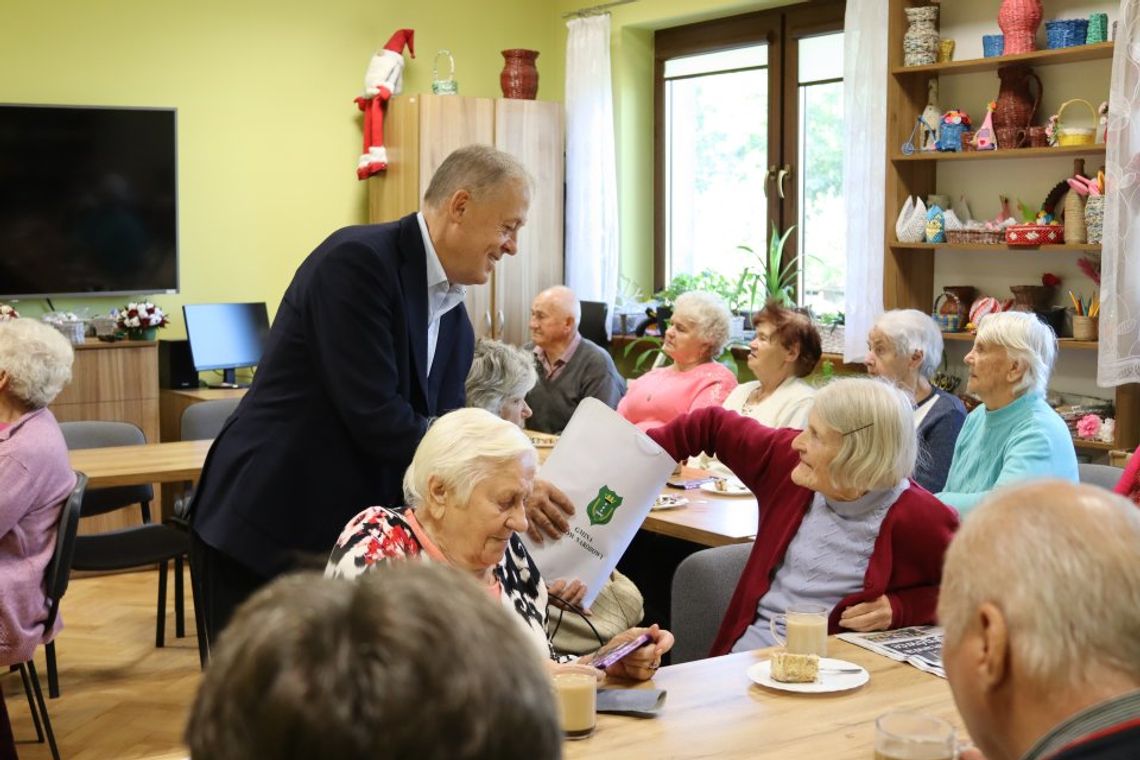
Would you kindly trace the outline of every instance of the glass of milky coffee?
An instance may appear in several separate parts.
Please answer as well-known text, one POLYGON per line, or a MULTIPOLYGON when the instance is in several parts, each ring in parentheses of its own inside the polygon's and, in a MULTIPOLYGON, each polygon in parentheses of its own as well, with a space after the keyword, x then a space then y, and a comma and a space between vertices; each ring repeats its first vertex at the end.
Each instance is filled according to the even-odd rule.
POLYGON ((939 718, 915 712, 895 711, 884 714, 876 720, 874 760, 954 760, 957 756, 956 731, 951 724, 939 718))
POLYGON ((821 657, 827 657, 828 616, 831 609, 824 605, 806 603, 789 606, 784 614, 777 614, 770 620, 770 629, 775 640, 786 648, 789 653, 800 654, 815 654, 821 657), (782 635, 778 628, 783 628, 787 634, 782 635))
POLYGON ((596 704, 597 680, 594 675, 579 673, 559 673, 554 675, 554 684, 560 710, 562 730, 568 739, 582 739, 592 735, 596 724, 596 704))

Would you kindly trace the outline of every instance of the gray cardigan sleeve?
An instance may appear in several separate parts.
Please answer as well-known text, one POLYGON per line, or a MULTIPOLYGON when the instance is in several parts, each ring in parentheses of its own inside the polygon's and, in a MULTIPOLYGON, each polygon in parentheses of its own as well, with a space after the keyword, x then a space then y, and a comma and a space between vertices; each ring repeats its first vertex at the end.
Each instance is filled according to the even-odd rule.
POLYGON ((931 493, 937 493, 944 488, 953 456, 955 444, 960 430, 965 420, 965 408, 957 398, 936 390, 939 396, 935 404, 921 424, 917 432, 919 451, 914 476, 916 482, 931 493))

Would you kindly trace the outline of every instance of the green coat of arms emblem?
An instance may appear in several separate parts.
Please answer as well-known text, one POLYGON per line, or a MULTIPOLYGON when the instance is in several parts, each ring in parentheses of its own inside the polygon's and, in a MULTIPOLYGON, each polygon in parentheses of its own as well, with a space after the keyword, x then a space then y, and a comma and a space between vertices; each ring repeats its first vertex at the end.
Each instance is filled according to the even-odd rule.
POLYGON ((623 498, 604 484, 599 490, 598 494, 587 506, 587 513, 591 525, 604 525, 609 523, 618 507, 622 504, 623 498))

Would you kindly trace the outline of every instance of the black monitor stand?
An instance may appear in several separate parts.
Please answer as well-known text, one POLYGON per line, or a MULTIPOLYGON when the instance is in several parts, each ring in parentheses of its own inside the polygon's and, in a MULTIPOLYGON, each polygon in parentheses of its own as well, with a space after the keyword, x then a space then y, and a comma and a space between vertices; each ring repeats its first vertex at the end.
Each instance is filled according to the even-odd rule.
POLYGON ((239 384, 236 379, 236 368, 226 368, 222 370, 223 378, 221 383, 208 386, 213 389, 234 389, 248 387, 248 384, 239 384))

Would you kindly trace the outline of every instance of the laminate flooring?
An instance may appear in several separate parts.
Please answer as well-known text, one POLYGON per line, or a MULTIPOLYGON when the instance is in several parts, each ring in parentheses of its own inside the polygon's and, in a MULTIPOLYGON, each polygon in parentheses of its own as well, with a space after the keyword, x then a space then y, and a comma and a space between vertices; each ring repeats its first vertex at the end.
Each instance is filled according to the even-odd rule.
MULTIPOLYGON (((187 713, 201 679, 188 574, 186 578, 186 638, 174 637, 173 578, 169 578, 165 648, 155 648, 157 572, 152 570, 72 579, 61 609, 64 627, 56 641, 61 690, 59 699, 47 699, 47 675, 43 646, 37 650, 36 663, 62 760, 134 760, 142 758, 168 760, 187 757, 182 739, 187 713)), ((21 760, 51 760, 49 747, 36 742, 34 727, 18 673, 5 673, 0 677, 21 760)))

